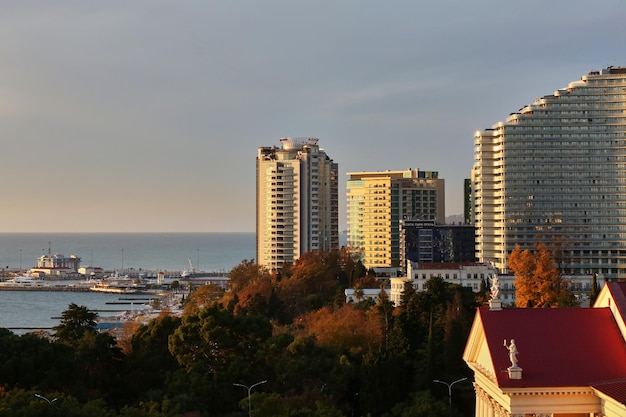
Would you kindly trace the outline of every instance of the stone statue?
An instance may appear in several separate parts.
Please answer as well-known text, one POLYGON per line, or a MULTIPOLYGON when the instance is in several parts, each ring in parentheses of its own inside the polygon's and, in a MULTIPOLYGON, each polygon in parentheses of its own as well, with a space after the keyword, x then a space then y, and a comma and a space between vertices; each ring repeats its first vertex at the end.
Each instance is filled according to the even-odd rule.
POLYGON ((517 362, 517 357, 518 351, 514 339, 511 339, 510 343, 507 347, 506 338, 504 341, 504 345, 509 351, 509 356, 511 363, 511 368, 516 368, 518 367, 517 362))
POLYGON ((500 292, 499 283, 499 279, 496 273, 492 279, 492 283, 490 291, 491 291, 491 298, 492 300, 499 299, 499 290, 500 292))

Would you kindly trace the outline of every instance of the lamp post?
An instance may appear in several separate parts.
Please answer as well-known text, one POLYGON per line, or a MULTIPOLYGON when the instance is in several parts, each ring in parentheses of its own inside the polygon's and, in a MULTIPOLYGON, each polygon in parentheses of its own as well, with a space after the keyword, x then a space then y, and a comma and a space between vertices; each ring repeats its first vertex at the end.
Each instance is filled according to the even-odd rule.
POLYGON ((448 383, 444 381, 438 380, 433 380, 433 382, 440 383, 445 385, 448 387, 449 401, 449 411, 450 417, 452 414, 452 388, 455 384, 463 381, 467 379, 467 377, 466 377, 454 381, 450 383, 448 383))
POLYGON ((55 398, 51 400, 46 397, 39 394, 34 394, 34 396, 38 398, 46 401, 50 404, 51 404, 57 400, 57 398, 55 398))
POLYGON ((251 400, 250 402, 251 396, 251 392, 253 388, 259 385, 263 384, 267 382, 267 380, 263 380, 263 381, 258 382, 250 386, 249 387, 243 384, 233 383, 234 386, 244 387, 247 391, 248 399, 248 405, 249 417, 251 417, 251 400))

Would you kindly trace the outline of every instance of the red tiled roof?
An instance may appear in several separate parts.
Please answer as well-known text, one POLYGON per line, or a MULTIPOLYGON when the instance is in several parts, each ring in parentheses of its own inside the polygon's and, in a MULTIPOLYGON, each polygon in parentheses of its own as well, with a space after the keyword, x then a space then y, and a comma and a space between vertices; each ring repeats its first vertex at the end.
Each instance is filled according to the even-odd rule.
POLYGON ((604 381, 626 378, 626 345, 609 308, 533 309, 504 309, 496 312, 482 307, 479 311, 486 339, 496 373, 498 384, 501 388, 530 387, 554 387, 587 386, 604 381), (510 380, 506 369, 511 366, 507 348, 503 346, 505 338, 509 344, 510 339, 515 339, 518 352, 518 366, 523 369, 522 380, 510 380))
POLYGON ((626 405, 626 378, 618 380, 611 381, 595 384, 592 387, 602 392, 608 396, 621 403, 626 405))

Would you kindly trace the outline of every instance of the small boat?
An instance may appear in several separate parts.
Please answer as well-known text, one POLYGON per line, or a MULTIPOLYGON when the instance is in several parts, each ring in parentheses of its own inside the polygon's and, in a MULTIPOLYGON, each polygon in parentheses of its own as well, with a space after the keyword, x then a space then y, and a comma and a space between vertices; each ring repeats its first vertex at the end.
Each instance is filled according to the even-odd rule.
POLYGON ((38 278, 34 278, 30 276, 16 276, 12 278, 2 282, 0 282, 0 286, 11 287, 40 287, 47 286, 50 284, 46 281, 38 278))
POLYGON ((110 283, 104 282, 98 282, 89 288, 92 291, 97 292, 112 293, 125 294, 129 294, 138 292, 138 290, 134 288, 117 286, 110 283))
POLYGON ((116 273, 116 275, 96 281, 90 288, 91 291, 100 292, 126 294, 135 293, 146 287, 143 284, 126 276, 119 277, 116 273))
POLYGON ((188 279, 194 276, 195 272, 193 264, 190 257, 189 259, 188 257, 189 269, 186 268, 181 271, 180 276, 183 279, 188 279))

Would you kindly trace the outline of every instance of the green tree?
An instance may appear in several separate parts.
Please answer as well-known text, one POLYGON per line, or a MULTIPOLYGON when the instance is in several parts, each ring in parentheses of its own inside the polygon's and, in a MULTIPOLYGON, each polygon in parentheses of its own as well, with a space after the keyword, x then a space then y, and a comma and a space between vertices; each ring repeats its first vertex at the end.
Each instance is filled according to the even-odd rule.
MULTIPOLYGON (((450 415, 448 406, 445 402, 436 400, 429 391, 419 391, 411 395, 409 400, 394 406, 390 413, 384 414, 383 417, 446 417, 450 415)), ((454 415, 460 415, 455 413, 454 415)))
POLYGON ((166 382, 169 375, 178 369, 178 364, 175 358, 168 349, 168 338, 181 323, 181 318, 168 315, 163 315, 138 328, 132 337, 131 345, 132 349, 125 359, 125 366, 124 377, 127 387, 123 395, 128 404, 132 404, 136 401, 153 400, 152 395, 159 395, 156 399, 160 400, 166 389, 166 382))
POLYGON ((110 409, 104 401, 96 398, 82 403, 72 396, 67 395, 63 395, 59 392, 43 392, 35 390, 25 390, 17 389, 6 392, 0 392, 0 417, 78 417, 82 416, 99 417, 116 417, 117 413, 110 409))
POLYGON ((72 345, 76 345, 81 338, 88 332, 94 332, 97 322, 98 314, 89 310, 86 306, 79 306, 74 303, 68 305, 68 309, 62 312, 60 324, 52 328, 55 332, 55 338, 60 341, 72 345))
POLYGON ((67 345, 56 343, 33 334, 27 334, 19 336, 5 329, 0 329, 0 385, 11 388, 18 387, 25 389, 36 386, 45 390, 53 388, 58 389, 69 388, 72 384, 72 380, 75 375, 75 368, 73 358, 73 349, 67 345))
POLYGON ((589 306, 592 308, 599 294, 600 289, 597 280, 597 274, 595 271, 592 276, 592 282, 590 291, 590 295, 589 306))
POLYGON ((180 365, 184 367, 188 372, 195 371, 214 379, 223 378, 244 378, 253 373, 254 355, 261 344, 272 335, 272 326, 268 319, 257 315, 236 315, 219 305, 215 304, 201 310, 197 315, 184 316, 181 324, 170 337, 168 344, 170 352, 174 355, 180 365))
POLYGON ((383 348, 387 349, 389 344, 394 318, 393 314, 395 309, 393 303, 389 298, 386 291, 381 288, 378 299, 378 301, 374 308, 378 315, 380 325, 383 336, 383 348))

